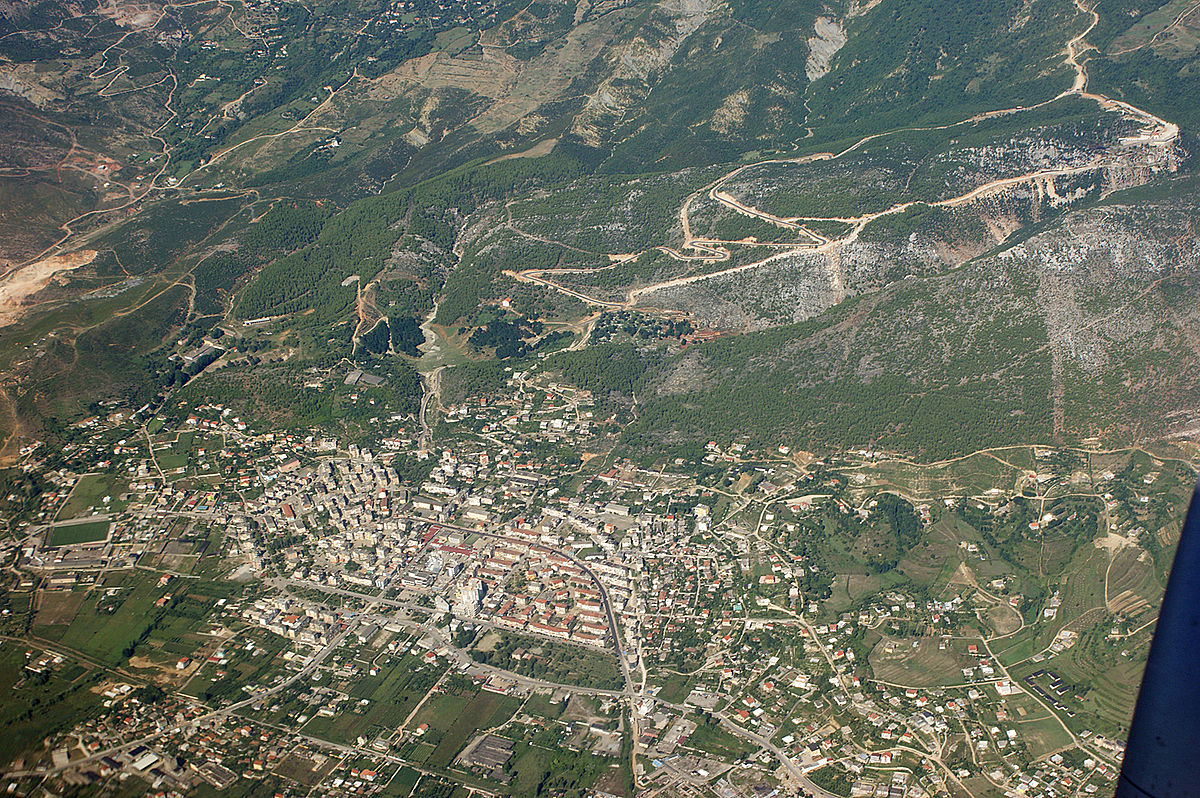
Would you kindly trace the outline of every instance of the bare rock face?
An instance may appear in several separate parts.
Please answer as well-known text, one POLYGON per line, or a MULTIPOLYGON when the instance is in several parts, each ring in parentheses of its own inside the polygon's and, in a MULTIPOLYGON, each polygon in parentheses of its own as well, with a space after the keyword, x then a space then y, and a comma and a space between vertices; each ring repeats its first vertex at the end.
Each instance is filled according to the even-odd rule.
POLYGON ((815 22, 813 37, 808 39, 809 54, 805 68, 806 74, 810 83, 829 73, 831 62, 834 56, 846 43, 847 37, 840 21, 827 16, 818 16, 815 22))
POLYGON ((40 77, 36 64, 12 64, 0 68, 0 93, 8 93, 24 99, 39 109, 61 102, 64 98, 62 92, 40 77))
POLYGON ((1179 209, 1155 208, 1153 218, 1134 206, 1092 209, 1073 216, 1052 234, 1039 235, 996 256, 1000 262, 1027 264, 1038 276, 1037 304, 1045 320, 1054 358, 1095 376, 1112 365, 1114 356, 1127 346, 1155 346, 1155 327, 1178 312, 1188 313, 1188 302, 1171 308, 1157 299, 1156 287, 1172 275, 1193 273, 1200 268, 1200 245, 1190 239, 1173 240, 1152 234, 1152 229, 1160 225, 1185 224, 1187 214, 1179 209))
MULTIPOLYGON (((1182 232, 1197 210, 1193 200, 1173 199, 1143 206, 1110 205, 1069 212, 1032 237, 997 254, 970 259, 957 268, 893 281, 807 323, 733 339, 740 343, 714 350, 691 348, 669 362, 652 385, 657 396, 698 407, 728 396, 763 397, 762 386, 820 396, 819 407, 882 401, 871 386, 882 385, 933 397, 971 395, 1010 422, 1041 437, 1146 441, 1194 434, 1200 427, 1200 338, 1195 331, 1200 314, 1200 245, 1182 232)), ((711 286, 698 281, 645 298, 708 307, 699 318, 756 330, 769 316, 778 323, 787 317, 780 309, 790 301, 794 317, 813 316, 833 300, 829 272, 816 269, 817 262, 782 258, 762 266, 771 275, 757 286, 753 270, 717 278, 711 286)), ((913 246, 916 254, 923 246, 919 237, 903 244, 868 243, 855 247, 862 262, 913 246)), ((803 415, 787 418, 785 425, 804 424, 803 415)), ((690 429, 680 421, 677 435, 690 429)))

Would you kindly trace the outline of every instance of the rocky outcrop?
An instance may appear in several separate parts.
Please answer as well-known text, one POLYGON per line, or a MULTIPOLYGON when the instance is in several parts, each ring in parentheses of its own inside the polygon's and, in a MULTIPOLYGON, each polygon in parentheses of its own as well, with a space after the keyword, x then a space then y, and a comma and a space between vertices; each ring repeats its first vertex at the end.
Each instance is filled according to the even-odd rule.
POLYGON ((809 54, 805 68, 806 74, 810 83, 817 80, 829 72, 832 59, 848 40, 840 21, 827 16, 818 16, 815 22, 813 36, 807 40, 809 54))

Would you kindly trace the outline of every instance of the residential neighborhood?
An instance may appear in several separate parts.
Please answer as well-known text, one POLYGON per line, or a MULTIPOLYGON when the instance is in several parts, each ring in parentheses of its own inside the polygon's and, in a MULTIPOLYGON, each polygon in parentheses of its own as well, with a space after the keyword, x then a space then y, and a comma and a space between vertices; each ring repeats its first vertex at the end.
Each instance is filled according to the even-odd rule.
MULTIPOLYGON (((621 794, 623 782, 678 795, 943 796, 986 783, 1003 795, 1087 795, 1111 789, 1124 749, 1119 733, 1095 727, 1089 686, 1069 683, 1055 663, 1079 650, 1080 634, 1057 619, 1071 585, 1033 596, 1029 582, 991 569, 992 543, 980 536, 945 541, 941 580, 922 588, 881 586, 842 610, 830 561, 805 542, 804 532, 834 523, 867 533, 897 508, 893 496, 855 487, 878 477, 886 457, 864 450, 830 463, 734 441, 709 443, 702 465, 647 469, 630 460, 587 461, 577 455, 605 433, 590 393, 514 372, 511 398, 447 408, 438 446, 426 448, 409 419, 380 417, 374 444, 264 430, 220 405, 206 404, 146 419, 118 414, 86 420, 54 469, 43 471, 45 450, 31 446, 25 461, 48 485, 6 556, 19 579, 7 594, 5 656, 23 663, 24 680, 91 680, 95 711, 6 769, 10 789, 47 778, 66 786, 138 783, 168 795, 259 779, 286 793, 388 795, 396 783, 460 785, 475 794, 521 793, 542 750, 577 750, 592 794, 621 794), (119 652, 88 632, 94 612, 132 634, 119 652), (14 639, 18 595, 26 602, 27 643, 14 639), (1007 642, 1030 629, 1023 657, 1007 642)), ((1024 525, 1024 503, 995 488, 912 506, 903 520, 915 535, 959 528, 957 518, 1012 516, 1030 534, 1080 522, 1080 505, 1058 505, 1024 525)), ((1145 534, 1146 487, 1166 487, 1165 465, 1151 463, 1144 474, 1097 473, 1097 507, 1111 519, 1109 538, 1135 545, 1145 534)), ((1016 477, 1051 498, 1057 484, 1077 492, 1080 475, 1033 466, 1016 477)), ((1107 643, 1135 633, 1148 606, 1132 593, 1109 606, 1120 611, 1107 643)))

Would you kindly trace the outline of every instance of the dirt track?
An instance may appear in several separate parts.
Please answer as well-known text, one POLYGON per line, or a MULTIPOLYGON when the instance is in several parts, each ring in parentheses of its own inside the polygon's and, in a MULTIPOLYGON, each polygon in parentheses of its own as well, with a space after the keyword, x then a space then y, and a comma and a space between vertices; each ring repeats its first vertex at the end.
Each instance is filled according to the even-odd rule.
MULTIPOLYGON (((631 290, 623 303, 604 301, 557 284, 548 278, 557 272, 599 271, 611 266, 566 269, 540 268, 505 273, 519 281, 536 283, 559 291, 593 305, 604 307, 633 307, 641 297, 659 290, 755 268, 799 250, 825 252, 855 240, 866 226, 877 219, 902 212, 919 203, 915 201, 900 202, 884 210, 854 217, 806 217, 782 218, 745 204, 720 188, 746 170, 766 164, 837 160, 874 140, 907 131, 922 130, 945 130, 996 117, 1032 110, 1068 96, 1077 96, 1094 101, 1104 109, 1134 117, 1151 131, 1146 137, 1148 143, 1167 144, 1179 137, 1179 127, 1131 104, 1087 91, 1088 77, 1085 60, 1080 58, 1089 48, 1085 38, 1099 22, 1099 15, 1080 0, 1074 0, 1079 12, 1090 15, 1091 21, 1083 31, 1066 42, 1063 53, 1064 61, 1075 73, 1071 87, 1052 99, 1033 105, 988 111, 957 122, 924 128, 906 128, 865 136, 840 152, 810 154, 795 158, 773 158, 737 167, 685 199, 678 213, 684 239, 678 249, 666 246, 652 247, 680 261, 723 261, 731 257, 727 246, 744 242, 693 237, 690 221, 691 206, 696 199, 704 195, 737 213, 807 235, 812 240, 776 245, 786 249, 758 261, 708 273, 683 276, 631 290), (806 228, 804 222, 834 222, 853 225, 845 237, 830 240, 806 228)), ((1102 164, 1095 162, 1078 167, 1039 171, 988 182, 958 196, 927 204, 937 207, 956 207, 1021 184, 1033 183, 1041 194, 1056 199, 1054 179, 1102 169, 1102 164)), ((642 252, 620 257, 638 257, 642 252)))

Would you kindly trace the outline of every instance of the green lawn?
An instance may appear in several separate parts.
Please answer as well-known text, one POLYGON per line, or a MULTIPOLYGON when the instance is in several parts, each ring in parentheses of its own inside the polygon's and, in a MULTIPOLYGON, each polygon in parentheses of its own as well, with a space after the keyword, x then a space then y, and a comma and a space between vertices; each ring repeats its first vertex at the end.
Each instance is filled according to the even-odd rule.
POLYGON ((110 526, 108 521, 97 521, 93 522, 53 526, 47 545, 53 547, 66 546, 101 541, 107 538, 110 526))

